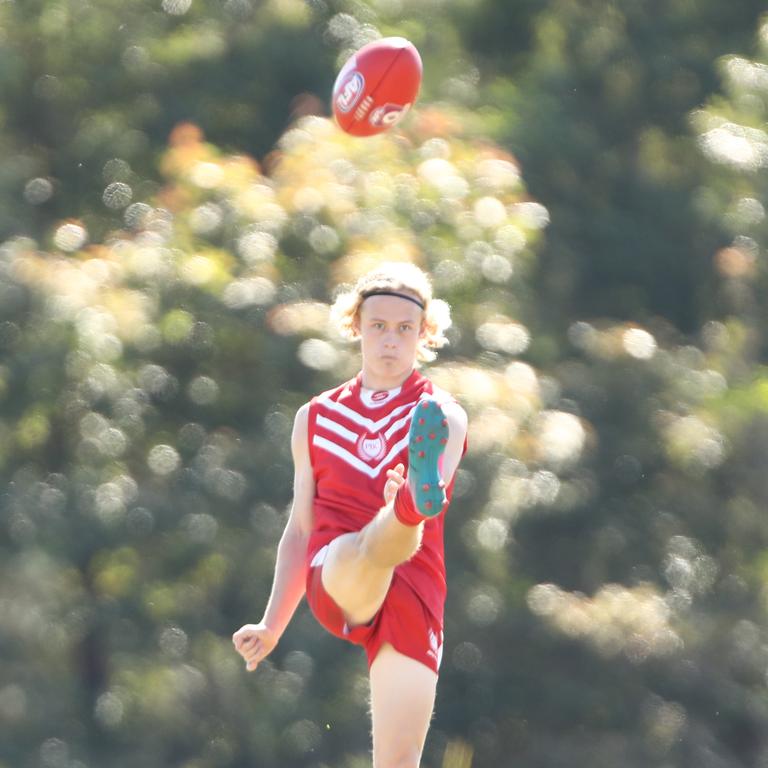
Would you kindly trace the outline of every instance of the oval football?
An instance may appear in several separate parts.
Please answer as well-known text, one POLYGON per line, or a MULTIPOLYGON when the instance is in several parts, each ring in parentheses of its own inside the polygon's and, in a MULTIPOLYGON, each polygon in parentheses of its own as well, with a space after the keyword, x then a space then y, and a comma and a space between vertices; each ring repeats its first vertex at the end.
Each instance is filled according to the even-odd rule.
POLYGON ((332 106, 335 118, 339 126, 348 133, 357 136, 369 136, 387 131, 399 122, 416 100, 422 79, 422 63, 418 52, 411 42, 401 37, 391 37, 375 41, 364 46, 349 58, 340 71, 333 88, 332 106))

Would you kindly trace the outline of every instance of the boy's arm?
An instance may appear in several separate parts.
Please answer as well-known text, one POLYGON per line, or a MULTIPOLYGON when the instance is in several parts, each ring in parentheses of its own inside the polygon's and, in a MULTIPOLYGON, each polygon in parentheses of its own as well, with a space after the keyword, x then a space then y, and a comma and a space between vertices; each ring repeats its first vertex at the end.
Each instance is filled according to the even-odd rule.
POLYGON ((251 672, 273 650, 286 628, 305 592, 306 569, 305 564, 308 539, 311 531, 315 486, 308 445, 308 421, 309 405, 305 404, 296 415, 291 442, 294 466, 294 495, 289 517, 278 546, 273 583, 263 618, 258 624, 246 624, 233 635, 233 642, 236 649, 246 661, 247 669, 251 672))

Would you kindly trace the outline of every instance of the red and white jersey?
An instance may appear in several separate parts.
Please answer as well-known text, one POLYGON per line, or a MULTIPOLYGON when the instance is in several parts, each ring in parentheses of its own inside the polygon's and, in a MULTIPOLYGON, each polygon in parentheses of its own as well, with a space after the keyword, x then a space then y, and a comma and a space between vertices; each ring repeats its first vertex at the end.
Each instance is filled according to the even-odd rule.
MULTIPOLYGON (((421 398, 430 397, 442 401, 453 401, 452 397, 415 370, 397 389, 375 392, 363 389, 361 374, 348 382, 313 399, 310 404, 308 429, 309 449, 316 487, 313 524, 308 550, 310 560, 319 549, 342 533, 361 530, 383 507, 383 491, 389 469, 402 462, 408 468, 408 434, 413 410, 421 398)), ((443 540, 444 513, 426 521, 421 547, 412 559, 398 567, 398 572, 421 597, 434 617, 442 621, 446 587, 443 540)), ((447 489, 449 500, 452 486, 447 489)))

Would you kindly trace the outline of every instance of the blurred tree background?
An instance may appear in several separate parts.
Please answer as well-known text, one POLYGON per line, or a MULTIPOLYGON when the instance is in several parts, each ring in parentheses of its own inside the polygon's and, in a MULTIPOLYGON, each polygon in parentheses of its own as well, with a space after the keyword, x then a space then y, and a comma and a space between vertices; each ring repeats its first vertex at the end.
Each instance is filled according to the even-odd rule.
POLYGON ((259 0, 100 0, 6 0, 0 3, 0 511, 0 767, 5 768, 245 768, 359 768, 369 764, 366 667, 361 653, 325 635, 303 606, 270 660, 248 676, 230 644, 232 630, 261 616, 291 490, 289 435, 295 409, 312 395, 357 372, 358 359, 328 325, 334 290, 381 259, 417 261, 434 275, 436 291, 453 306, 452 344, 427 371, 460 398, 470 414, 470 443, 447 528, 449 582, 446 655, 424 766, 764 768, 768 763, 768 394, 766 280, 768 164, 768 23, 761 3, 449 0, 259 0), (422 51, 426 78, 418 106, 392 135, 363 140, 345 136, 325 117, 335 72, 349 53, 372 38, 404 34, 422 51))

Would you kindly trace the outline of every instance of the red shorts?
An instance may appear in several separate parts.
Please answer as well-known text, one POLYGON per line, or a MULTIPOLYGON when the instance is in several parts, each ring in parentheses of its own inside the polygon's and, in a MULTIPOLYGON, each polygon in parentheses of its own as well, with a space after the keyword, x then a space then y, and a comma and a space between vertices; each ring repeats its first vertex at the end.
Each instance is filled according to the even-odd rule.
POLYGON ((368 624, 349 628, 346 623, 342 610, 324 589, 321 576, 322 567, 328 548, 328 544, 315 553, 308 571, 306 595, 311 611, 324 628, 338 637, 364 647, 370 668, 378 652, 385 643, 390 643, 399 653, 416 660, 438 673, 443 649, 443 630, 441 625, 432 615, 412 588, 395 572, 390 588, 381 608, 368 624))

